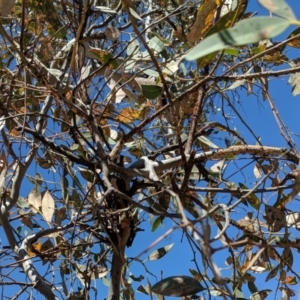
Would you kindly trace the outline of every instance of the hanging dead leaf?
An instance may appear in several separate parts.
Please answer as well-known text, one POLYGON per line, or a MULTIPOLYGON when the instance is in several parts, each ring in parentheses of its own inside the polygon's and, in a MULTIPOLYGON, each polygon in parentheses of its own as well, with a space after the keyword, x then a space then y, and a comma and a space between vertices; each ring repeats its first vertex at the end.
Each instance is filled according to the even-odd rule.
POLYGON ((37 255, 40 251, 42 246, 41 242, 37 242, 37 243, 32 244, 28 246, 27 252, 30 257, 33 257, 37 255))
POLYGON ((11 13, 11 11, 13 8, 15 4, 15 0, 0 0, 0 6, 1 16, 6 17, 11 13))
POLYGON ((9 135, 15 138, 20 138, 22 136, 21 132, 17 130, 14 128, 12 128, 8 133, 9 135))
POLYGON ((38 187, 34 187, 32 191, 29 193, 28 198, 28 203, 33 207, 33 211, 36 213, 38 213, 42 204, 42 201, 41 194, 38 187))
POLYGON ((259 164, 255 164, 254 169, 253 171, 256 178, 260 178, 262 175, 262 170, 259 164))
POLYGON ((23 215, 25 216, 22 216, 20 220, 22 220, 20 221, 28 227, 32 229, 33 228, 33 224, 30 217, 27 215, 23 215))
POLYGON ((217 1, 213 0, 204 0, 206 1, 202 1, 201 5, 199 7, 195 22, 194 23, 191 30, 187 35, 187 41, 192 45, 193 45, 200 40, 200 38, 204 36, 206 32, 210 29, 213 24, 214 16, 216 12, 216 10, 218 6, 217 1))
POLYGON ((49 223, 51 223, 52 217, 54 213, 55 207, 55 203, 53 198, 48 190, 47 190, 44 195, 42 199, 41 206, 42 212, 45 220, 49 223))
POLYGON ((126 123, 130 123, 140 118, 141 116, 141 111, 137 109, 129 108, 125 108, 121 110, 119 115, 118 115, 116 119, 121 122, 126 123))

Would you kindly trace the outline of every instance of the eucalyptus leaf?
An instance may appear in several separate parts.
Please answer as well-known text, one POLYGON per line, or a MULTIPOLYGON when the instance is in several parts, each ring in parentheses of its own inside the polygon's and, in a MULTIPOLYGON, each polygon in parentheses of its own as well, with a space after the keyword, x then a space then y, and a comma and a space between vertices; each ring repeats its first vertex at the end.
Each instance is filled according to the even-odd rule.
POLYGON ((275 17, 272 18, 268 17, 258 17, 254 18, 248 19, 238 22, 233 28, 226 29, 212 35, 206 38, 197 45, 188 53, 183 58, 189 61, 195 60, 204 56, 212 53, 216 51, 219 51, 231 46, 238 46, 245 45, 251 43, 256 43, 263 39, 270 39, 278 35, 284 31, 290 24, 290 22, 284 19, 275 17))
POLYGON ((151 99, 156 99, 162 92, 162 88, 160 86, 154 85, 143 85, 141 86, 143 94, 146 98, 151 99))
POLYGON ((151 289, 153 292, 162 295, 180 297, 196 294, 204 289, 199 282, 195 279, 191 277, 187 276, 173 276, 164 279, 155 284, 151 289))

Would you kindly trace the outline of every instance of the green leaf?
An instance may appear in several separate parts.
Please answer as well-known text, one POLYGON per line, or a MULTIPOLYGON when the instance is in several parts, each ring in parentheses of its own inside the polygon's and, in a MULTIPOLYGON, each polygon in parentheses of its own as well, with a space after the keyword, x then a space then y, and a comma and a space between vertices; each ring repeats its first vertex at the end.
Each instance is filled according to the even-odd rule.
POLYGON ((153 232, 162 224, 163 218, 164 217, 160 216, 158 217, 157 217, 153 223, 152 227, 151 232, 153 232))
POLYGON ((154 99, 158 97, 162 92, 162 88, 160 86, 154 85, 141 85, 143 95, 147 98, 150 99, 154 99))
POLYGON ((29 208, 29 205, 28 200, 22 197, 18 197, 17 204, 18 207, 21 208, 26 209, 24 208, 29 208))
POLYGON ((151 260, 157 260, 161 258, 167 254, 173 246, 175 244, 171 244, 169 245, 168 245, 164 247, 158 249, 154 251, 149 255, 148 259, 151 260))
POLYGON ((204 289, 199 282, 195 279, 191 277, 187 276, 173 276, 164 279, 155 284, 151 289, 154 293, 162 295, 178 297, 181 297, 195 294, 203 290, 205 290, 204 289))
POLYGON ((255 284, 253 283, 255 282, 248 281, 248 288, 249 290, 252 294, 258 292, 258 290, 255 284))
POLYGON ((281 0, 259 0, 260 4, 262 5, 271 12, 281 17, 290 21, 296 21, 296 18, 292 10, 288 4, 285 1, 281 0))
POLYGON ((91 171, 85 168, 79 167, 78 168, 80 173, 82 177, 86 180, 90 182, 93 182, 94 178, 94 173, 91 171))
POLYGON ((136 19, 142 21, 144 20, 139 16, 135 10, 130 7, 129 6, 129 11, 132 16, 136 19))
POLYGON ((210 147, 211 148, 216 149, 220 148, 209 140, 209 139, 202 135, 203 136, 198 137, 198 140, 202 143, 210 147))
POLYGON ((284 31, 291 23, 285 19, 273 17, 275 18, 263 17, 257 17, 255 18, 247 19, 237 23, 233 28, 226 29, 217 33, 213 34, 206 38, 197 45, 188 53, 183 58, 189 61, 192 61, 216 51, 222 50, 228 47, 233 46, 239 46, 258 42, 263 39, 269 39, 274 37, 278 35, 284 31))
MULTIPOLYGON (((251 195, 248 195, 246 199, 249 204, 254 208, 257 210, 259 209, 260 205, 260 201, 257 196, 253 193, 249 194, 251 195)), ((248 189, 248 187, 242 183, 239 183, 240 188, 243 189, 248 189)))
POLYGON ((160 53, 161 52, 165 49, 165 45, 164 44, 158 37, 154 36, 154 37, 150 39, 149 44, 150 48, 151 48, 160 53))
POLYGON ((280 265, 278 265, 270 271, 265 280, 266 282, 273 278, 277 275, 280 265))
POLYGON ((136 40, 131 40, 126 50, 126 54, 129 56, 133 55, 133 56, 138 54, 140 49, 139 42, 135 39, 136 40))

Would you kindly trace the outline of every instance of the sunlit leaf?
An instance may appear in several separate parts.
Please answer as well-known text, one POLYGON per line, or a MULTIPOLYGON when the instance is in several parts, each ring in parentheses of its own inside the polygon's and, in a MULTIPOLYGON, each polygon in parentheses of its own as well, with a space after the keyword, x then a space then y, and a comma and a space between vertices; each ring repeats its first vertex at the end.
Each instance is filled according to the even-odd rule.
POLYGON ((154 36, 154 37, 150 39, 149 44, 150 48, 151 48, 156 51, 160 53, 161 52, 165 49, 165 46, 163 42, 156 36, 154 36))
POLYGON ((41 206, 41 210, 43 214, 45 220, 49 223, 51 223, 55 208, 55 203, 53 198, 48 190, 47 190, 44 195, 42 199, 41 206))
POLYGON ((256 178, 260 178, 262 176, 262 172, 261 168, 259 164, 255 164, 254 169, 253 171, 256 178))
POLYGON ((33 190, 29 193, 28 198, 28 202, 33 208, 35 212, 39 212, 40 209, 42 204, 42 199, 40 191, 38 187, 37 186, 32 189, 33 190))
POLYGON ((36 242, 36 243, 29 245, 28 249, 27 250, 28 255, 31 257, 35 257, 40 251, 42 246, 41 242, 36 242))
POLYGON ((232 28, 224 30, 209 36, 202 41, 197 45, 189 52, 183 57, 187 60, 191 61, 212 53, 216 51, 222 50, 228 47, 233 46, 239 46, 258 42, 263 39, 269 39, 275 37, 281 33, 290 25, 289 21, 280 18, 258 17, 245 20, 239 22, 232 28))
POLYGON ((126 123, 130 123, 135 121, 143 117, 144 115, 144 113, 142 109, 134 108, 128 107, 130 108, 126 108, 122 109, 116 119, 121 122, 126 123))
POLYGON ((284 282, 285 284, 294 285, 298 283, 296 277, 294 276, 287 276, 284 282))
POLYGON ((148 259, 151 260, 157 260, 161 258, 167 254, 173 246, 175 244, 171 244, 166 246, 165 246, 154 251, 149 255, 148 259))
POLYGON ((202 143, 208 146, 209 148, 218 149, 219 147, 212 142, 206 137, 202 135, 203 136, 198 137, 198 140, 202 143))

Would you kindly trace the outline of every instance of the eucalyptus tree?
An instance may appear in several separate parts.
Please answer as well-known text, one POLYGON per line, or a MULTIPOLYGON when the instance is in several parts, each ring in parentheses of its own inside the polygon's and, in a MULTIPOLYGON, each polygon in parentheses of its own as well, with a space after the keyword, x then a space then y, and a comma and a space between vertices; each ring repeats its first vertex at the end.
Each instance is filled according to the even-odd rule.
POLYGON ((299 47, 299 29, 292 31, 287 27, 300 24, 290 7, 282 0, 259 0, 261 5, 271 12, 272 16, 254 16, 252 1, 189 0, 185 1, 117 1, 87 0, 83 1, 55 0, 26 1, 2 0, 0 21, 1 75, 0 126, 2 138, 0 160, 1 212, 1 293, 3 297, 47 299, 133 299, 171 296, 189 298, 214 297, 264 299, 270 292, 269 288, 261 289, 255 282, 256 278, 271 282, 286 300, 296 292, 290 287, 300 279, 292 258, 297 256, 298 240, 293 234, 299 227, 299 213, 292 208, 299 191, 298 156, 295 138, 276 108, 268 83, 269 79, 288 75, 293 95, 299 94, 299 61, 288 57, 288 49, 299 47), (233 100, 246 96, 254 96, 268 102, 278 126, 271 134, 279 133, 286 146, 282 149, 278 144, 266 146, 242 115, 242 107, 235 104, 233 100), (153 274, 150 262, 176 251, 176 244, 160 244, 171 234, 183 234, 185 247, 191 249, 194 268, 179 271, 172 267, 173 276, 159 280, 159 274, 153 274), (135 238, 145 235, 148 244, 142 249, 135 238), (157 239, 150 235, 162 226, 166 232, 157 239), (132 273, 135 265, 143 267, 144 274, 132 273), (135 249, 138 256, 128 257, 128 247, 135 249), (221 269, 220 258, 229 266, 225 273, 221 269), (149 258, 142 260, 149 250, 149 258))

